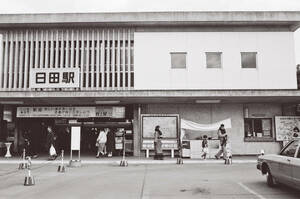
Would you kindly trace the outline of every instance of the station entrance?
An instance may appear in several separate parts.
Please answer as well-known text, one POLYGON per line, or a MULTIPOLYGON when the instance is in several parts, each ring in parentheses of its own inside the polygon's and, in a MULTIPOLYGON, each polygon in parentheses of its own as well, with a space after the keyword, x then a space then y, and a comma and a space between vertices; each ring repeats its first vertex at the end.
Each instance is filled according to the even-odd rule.
POLYGON ((17 118, 18 134, 17 141, 19 154, 26 147, 29 141, 28 153, 31 155, 44 155, 48 154, 48 148, 46 147, 47 133, 48 133, 47 128, 51 126, 55 135, 55 148, 58 154, 63 150, 68 154, 70 153, 71 145, 71 132, 72 126, 79 126, 81 134, 80 139, 80 150, 82 155, 96 155, 97 150, 96 141, 100 132, 107 128, 112 132, 113 138, 113 156, 119 156, 122 154, 123 146, 123 139, 124 139, 126 155, 133 156, 133 127, 132 123, 133 113, 132 108, 126 106, 126 114, 124 118, 99 117, 79 118, 23 118, 21 117, 17 118))

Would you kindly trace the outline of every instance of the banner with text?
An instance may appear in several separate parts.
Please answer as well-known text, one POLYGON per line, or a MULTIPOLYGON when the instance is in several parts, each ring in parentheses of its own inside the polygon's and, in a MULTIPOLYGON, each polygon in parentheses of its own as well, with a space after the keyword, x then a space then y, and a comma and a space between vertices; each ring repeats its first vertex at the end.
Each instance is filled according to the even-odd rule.
POLYGON ((121 118, 125 118, 125 107, 120 107, 104 106, 102 107, 17 107, 17 117, 22 118, 32 118, 36 117, 55 118, 79 118, 100 117, 121 118))

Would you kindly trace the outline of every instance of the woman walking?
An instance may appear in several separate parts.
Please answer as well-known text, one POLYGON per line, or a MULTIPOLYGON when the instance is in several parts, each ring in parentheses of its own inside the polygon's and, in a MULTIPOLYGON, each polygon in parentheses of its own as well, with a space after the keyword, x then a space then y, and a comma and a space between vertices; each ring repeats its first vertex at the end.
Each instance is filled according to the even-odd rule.
POLYGON ((96 145, 98 148, 97 154, 96 158, 99 158, 101 154, 103 157, 105 154, 105 145, 107 141, 107 138, 108 128, 105 128, 104 131, 100 131, 100 132, 96 141, 96 145))
POLYGON ((114 153, 115 145, 115 136, 113 131, 109 129, 107 135, 107 139, 106 148, 108 155, 106 156, 111 157, 112 157, 113 151, 114 153))
POLYGON ((160 126, 156 126, 155 128, 154 139, 154 144, 155 154, 154 159, 159 160, 163 160, 162 144, 162 132, 160 130, 160 126))
POLYGON ((48 149, 49 154, 49 158, 47 159, 52 160, 56 159, 57 155, 56 148, 55 150, 55 146, 56 142, 55 144, 57 138, 51 126, 48 126, 47 129, 46 146, 47 151, 48 149))

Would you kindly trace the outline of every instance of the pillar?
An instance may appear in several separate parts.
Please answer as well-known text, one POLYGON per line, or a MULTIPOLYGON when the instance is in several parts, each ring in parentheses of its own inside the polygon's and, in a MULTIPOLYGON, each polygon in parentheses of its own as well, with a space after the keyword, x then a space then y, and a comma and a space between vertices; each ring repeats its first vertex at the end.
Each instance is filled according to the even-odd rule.
POLYGON ((133 147, 134 148, 133 153, 134 156, 138 156, 138 158, 141 154, 141 137, 140 122, 141 106, 139 105, 135 105, 133 109, 134 109, 133 114, 133 147))

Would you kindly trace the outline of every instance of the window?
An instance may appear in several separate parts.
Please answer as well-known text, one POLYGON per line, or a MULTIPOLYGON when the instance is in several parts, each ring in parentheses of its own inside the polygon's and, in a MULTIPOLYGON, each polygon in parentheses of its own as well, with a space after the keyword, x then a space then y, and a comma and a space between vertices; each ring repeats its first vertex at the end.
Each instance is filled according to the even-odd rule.
POLYGON ((188 53, 184 52, 171 52, 171 68, 176 69, 185 69, 186 67, 186 54, 188 53))
POLYGON ((257 67, 256 64, 257 66, 256 62, 256 58, 257 52, 241 52, 241 62, 242 68, 255 68, 257 67))
POLYGON ((206 54, 206 64, 207 68, 222 68, 221 55, 223 54, 220 52, 208 52, 204 53, 206 54))
POLYGON ((299 141, 294 141, 292 142, 282 151, 280 155, 284 156, 295 157, 295 155, 297 148, 299 144, 299 141))
POLYGON ((252 140, 264 140, 272 138, 272 119, 270 118, 246 118, 244 119, 245 135, 245 139, 252 140))

